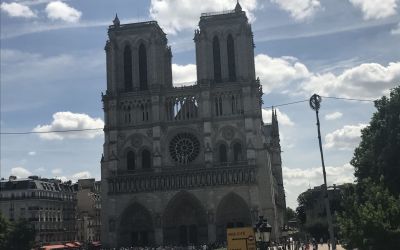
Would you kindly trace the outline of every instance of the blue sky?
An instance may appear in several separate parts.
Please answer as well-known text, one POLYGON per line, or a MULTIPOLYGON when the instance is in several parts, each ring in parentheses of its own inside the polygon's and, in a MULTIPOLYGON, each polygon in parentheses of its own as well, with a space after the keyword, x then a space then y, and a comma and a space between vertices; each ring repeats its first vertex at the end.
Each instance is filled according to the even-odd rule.
MULTIPOLYGON (((33 0, 29 1, 1 1, 1 132, 39 131, 103 127, 103 113, 100 93, 105 91, 105 58, 104 47, 107 36, 107 29, 117 12, 122 23, 150 20, 157 20, 167 34, 173 53, 173 74, 175 85, 195 81, 195 55, 193 37, 201 12, 228 10, 234 8, 237 0, 196 0, 108 1, 104 0, 66 1, 33 0)), ((263 98, 265 107, 283 103, 307 99, 314 93, 327 96, 367 99, 375 99, 388 93, 389 89, 400 84, 400 0, 241 0, 241 5, 246 10, 251 21, 256 45, 255 52, 256 72, 262 83, 265 94, 263 98)), ((103 141, 102 132, 91 132, 86 133, 13 135, 1 135, 1 176, 6 178, 11 174, 23 177, 33 174, 49 177, 57 177, 64 180, 91 177, 100 178, 100 161, 103 141)), ((306 102, 298 104, 279 107, 278 116, 280 123, 284 179, 288 205, 295 209, 297 195, 311 186, 323 184, 314 114, 306 102)), ((374 110, 373 103, 338 100, 323 98, 321 113, 322 134, 329 183, 339 183, 353 181, 353 169, 349 164, 354 148, 359 142, 360 129, 368 123, 374 110)), ((269 122, 270 111, 266 109, 264 119, 269 122)))

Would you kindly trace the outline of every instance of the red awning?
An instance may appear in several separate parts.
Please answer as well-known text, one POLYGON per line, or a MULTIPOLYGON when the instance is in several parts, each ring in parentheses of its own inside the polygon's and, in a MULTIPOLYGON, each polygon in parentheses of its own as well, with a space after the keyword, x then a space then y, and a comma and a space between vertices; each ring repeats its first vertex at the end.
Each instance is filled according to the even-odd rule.
POLYGON ((73 243, 66 243, 65 246, 67 246, 69 248, 80 248, 77 246, 73 243))
POLYGON ((97 241, 90 243, 94 246, 101 246, 101 242, 100 241, 97 241))
POLYGON ((63 249, 68 248, 64 245, 48 245, 46 246, 42 246, 41 249, 44 250, 48 250, 59 249, 63 249))

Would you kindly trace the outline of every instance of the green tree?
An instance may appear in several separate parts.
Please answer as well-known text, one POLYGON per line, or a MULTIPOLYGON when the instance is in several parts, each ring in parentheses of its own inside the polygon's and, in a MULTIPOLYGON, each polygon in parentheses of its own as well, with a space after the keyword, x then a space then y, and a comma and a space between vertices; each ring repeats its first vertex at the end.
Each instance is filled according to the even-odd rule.
POLYGON ((8 245, 6 249, 13 250, 32 249, 34 246, 35 235, 35 231, 33 227, 27 220, 21 219, 16 222, 12 224, 10 232, 8 238, 8 242, 7 240, 8 245))
POLYGON ((27 220, 21 219, 16 222, 10 222, 6 219, 0 214, 0 249, 15 250, 28 250, 33 248, 34 246, 35 235, 35 231, 31 224, 27 220))
POLYGON ((9 229, 9 223, 2 215, 0 211, 0 249, 7 249, 6 246, 8 237, 9 229))
POLYGON ((400 199, 392 195, 385 186, 383 182, 376 183, 370 179, 368 177, 355 185, 348 185, 346 189, 343 189, 344 195, 343 205, 345 209, 338 216, 338 220, 340 227, 341 237, 348 249, 358 248, 362 250, 365 249, 397 249, 400 245, 400 199))
POLYGON ((384 177, 385 184, 391 193, 396 195, 400 194, 400 86, 391 90, 389 98, 385 96, 375 102, 375 106, 378 111, 374 113, 369 125, 362 130, 361 142, 355 150, 351 163, 355 168, 355 175, 358 181, 360 181, 366 178, 370 178, 373 182, 378 183, 381 176, 384 177))
POLYGON ((344 190, 343 197, 344 201, 343 204, 344 210, 339 214, 338 219, 341 231, 341 237, 349 248, 370 249, 397 249, 400 244, 400 131, 400 86, 391 90, 389 98, 383 97, 375 102, 375 106, 378 111, 374 113, 369 125, 363 129, 360 144, 355 150, 351 163, 355 168, 355 176, 357 180, 356 184, 347 186, 344 190))
POLYGON ((292 208, 288 207, 286 209, 286 220, 289 221, 289 220, 296 219, 296 213, 292 208))

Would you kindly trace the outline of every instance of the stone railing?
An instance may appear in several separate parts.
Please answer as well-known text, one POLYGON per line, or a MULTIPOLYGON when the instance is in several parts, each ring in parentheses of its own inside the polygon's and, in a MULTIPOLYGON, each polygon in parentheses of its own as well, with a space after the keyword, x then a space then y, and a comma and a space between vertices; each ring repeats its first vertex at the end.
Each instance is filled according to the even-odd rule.
POLYGON ((152 192, 157 191, 166 191, 184 189, 192 189, 210 186, 237 185, 244 185, 251 184, 256 182, 256 168, 253 166, 246 166, 242 167, 207 168, 199 170, 194 170, 178 171, 163 173, 152 173, 137 175, 131 175, 117 176, 108 178, 109 193, 113 194, 124 193, 152 192))

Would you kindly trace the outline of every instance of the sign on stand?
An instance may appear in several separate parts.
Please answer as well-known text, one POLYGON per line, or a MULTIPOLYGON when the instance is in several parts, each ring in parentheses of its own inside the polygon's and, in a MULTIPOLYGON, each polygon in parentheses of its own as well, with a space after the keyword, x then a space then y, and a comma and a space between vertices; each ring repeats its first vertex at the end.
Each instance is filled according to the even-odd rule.
POLYGON ((254 233, 254 231, 252 227, 243 227, 241 228, 228 228, 227 231, 227 244, 228 242, 227 250, 256 250, 256 243, 254 233))

